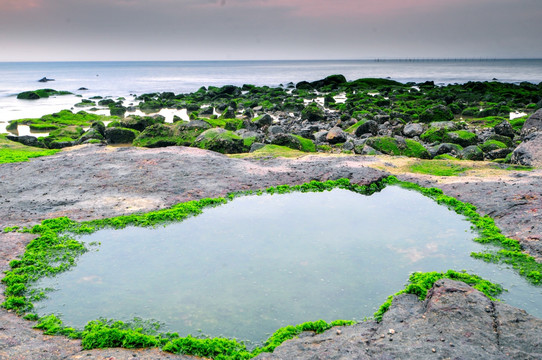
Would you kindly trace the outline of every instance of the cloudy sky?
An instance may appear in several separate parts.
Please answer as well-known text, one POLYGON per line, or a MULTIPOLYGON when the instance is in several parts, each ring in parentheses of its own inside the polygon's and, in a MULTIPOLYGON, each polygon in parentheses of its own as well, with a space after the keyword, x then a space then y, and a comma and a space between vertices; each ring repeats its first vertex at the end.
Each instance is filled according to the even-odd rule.
POLYGON ((121 60, 216 60, 253 59, 363 59, 388 58, 542 58, 542 0, 0 0, 0 61, 121 60))

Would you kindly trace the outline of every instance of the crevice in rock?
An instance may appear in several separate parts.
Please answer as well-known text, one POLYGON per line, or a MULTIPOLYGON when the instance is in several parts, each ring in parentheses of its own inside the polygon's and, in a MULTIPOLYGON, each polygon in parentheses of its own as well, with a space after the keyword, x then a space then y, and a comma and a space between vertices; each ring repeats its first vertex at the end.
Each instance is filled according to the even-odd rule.
POLYGON ((495 307, 495 303, 492 301, 490 301, 490 316, 492 317, 493 323, 493 329, 496 335, 496 343, 499 350, 501 346, 500 341, 500 330, 498 320, 497 312, 495 307))

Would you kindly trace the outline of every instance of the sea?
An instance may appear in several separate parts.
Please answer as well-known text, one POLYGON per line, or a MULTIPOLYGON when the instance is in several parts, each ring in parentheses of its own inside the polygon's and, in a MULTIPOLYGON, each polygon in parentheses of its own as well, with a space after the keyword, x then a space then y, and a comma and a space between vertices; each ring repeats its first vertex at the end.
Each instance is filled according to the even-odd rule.
POLYGON ((10 120, 39 117, 65 109, 81 110, 73 107, 80 99, 98 96, 114 98, 123 97, 129 100, 142 93, 163 92, 185 93, 197 91, 200 87, 249 84, 274 87, 302 81, 314 81, 333 74, 343 74, 349 81, 367 77, 392 79, 403 83, 433 81, 438 85, 493 80, 511 83, 529 82, 537 84, 542 82, 542 59, 465 59, 445 60, 406 59, 402 60, 326 60, 270 61, 161 61, 141 62, 137 61, 107 62, 0 62, 0 133, 5 131, 5 127, 10 120), (43 88, 71 91, 74 95, 58 96, 36 100, 19 100, 15 97, 19 92, 43 88), (43 83, 37 81, 45 77, 54 81, 43 83))

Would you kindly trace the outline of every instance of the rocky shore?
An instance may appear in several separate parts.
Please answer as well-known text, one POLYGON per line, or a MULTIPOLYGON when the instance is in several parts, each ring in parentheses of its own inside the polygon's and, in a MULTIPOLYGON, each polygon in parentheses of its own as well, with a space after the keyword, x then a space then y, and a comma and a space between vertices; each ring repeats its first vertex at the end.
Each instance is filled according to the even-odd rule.
MULTIPOLYGON (((86 145, 65 150, 53 156, 34 159, 28 162, 1 165, 0 228, 11 226, 30 226, 48 218, 67 216, 75 220, 88 220, 163 208, 182 201, 220 196, 235 190, 258 189, 283 184, 299 184, 313 180, 348 178, 358 184, 368 184, 395 172, 400 178, 423 185, 441 188, 446 194, 475 205, 482 214, 489 214, 506 235, 519 240, 525 251, 538 259, 542 259, 542 222, 540 218, 542 170, 522 171, 495 170, 487 173, 471 173, 450 177, 440 177, 399 171, 402 158, 382 156, 306 156, 299 158, 235 159, 211 151, 177 146, 151 149, 109 147, 97 145, 86 145)), ((504 304, 493 302, 480 293, 463 284, 444 280, 436 284, 424 303, 409 295, 402 295, 394 302, 381 323, 369 322, 343 328, 334 328, 320 335, 306 334, 286 342, 271 354, 262 354, 259 358, 309 358, 374 359, 445 358, 466 359, 475 357, 488 358, 542 359, 542 345, 538 331, 542 326, 542 321, 504 304)), ((0 359, 112 359, 132 359, 191 358, 150 350, 107 349, 86 351, 81 349, 79 341, 47 336, 32 328, 33 323, 1 309, 0 314, 0 359)), ((24 252, 24 248, 33 235, 11 232, 0 234, 0 270, 7 270, 9 261, 24 252)))

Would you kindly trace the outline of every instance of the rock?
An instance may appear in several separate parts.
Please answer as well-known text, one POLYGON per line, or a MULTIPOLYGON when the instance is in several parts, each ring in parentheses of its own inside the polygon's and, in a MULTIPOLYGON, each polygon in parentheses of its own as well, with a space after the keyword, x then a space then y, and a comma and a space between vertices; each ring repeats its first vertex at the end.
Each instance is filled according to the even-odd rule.
POLYGON ((504 159, 511 151, 511 149, 505 148, 500 148, 502 149, 498 149, 492 150, 485 154, 486 158, 490 160, 499 159, 504 159))
POLYGON ((495 126, 494 130, 497 135, 504 136, 509 138, 513 138, 515 134, 514 135, 514 130, 511 125, 508 121, 505 120, 495 126))
POLYGON ((194 145, 200 148, 214 151, 225 154, 241 153, 245 151, 244 142, 242 138, 231 131, 220 128, 211 128, 200 134, 195 140, 194 145))
POLYGON ((367 139, 366 144, 367 145, 384 154, 388 155, 413 157, 425 159, 429 158, 429 153, 421 143, 411 139, 406 139, 398 136, 394 137, 386 137, 372 137, 367 139))
POLYGON ((354 150, 354 143, 351 141, 346 141, 343 145, 342 149, 347 151, 351 151, 354 150))
POLYGON ((271 353, 262 353, 255 358, 260 360, 283 359, 413 359, 426 360, 439 358, 446 359, 541 359, 542 338, 538 330, 542 327, 542 320, 533 317, 521 310, 497 301, 492 301, 480 292, 463 283, 445 279, 436 282, 424 302, 418 300, 415 294, 403 294, 395 297, 390 308, 384 315, 383 319, 379 324, 372 320, 360 322, 352 326, 336 327, 318 335, 308 331, 291 340, 285 342, 271 353))
POLYGON ((460 157, 465 160, 483 160, 484 158, 484 154, 482 150, 476 145, 472 145, 462 149, 464 150, 460 153, 460 157))
POLYGON ((110 144, 125 144, 132 143, 137 136, 138 132, 132 129, 115 127, 105 129, 105 140, 110 144))
POLYGON ((447 132, 443 137, 442 141, 444 142, 456 144, 460 145, 464 147, 477 144, 478 142, 478 136, 471 132, 463 130, 458 130, 456 131, 447 132))
POLYGON ((364 121, 365 120, 359 120, 364 122, 356 128, 355 135, 359 137, 365 134, 371 134, 371 136, 373 136, 377 135, 378 131, 378 125, 376 121, 372 120, 368 120, 364 121))
POLYGON ((305 138, 314 140, 314 133, 320 130, 320 127, 317 125, 309 125, 299 130, 298 135, 299 135, 305 138))
POLYGON ((317 143, 323 143, 327 141, 327 137, 328 131, 326 130, 320 130, 314 134, 314 139, 316 142, 317 143))
POLYGON ((513 151, 511 159, 511 163, 527 166, 531 166, 542 167, 542 131, 530 133, 520 145, 513 151))
POLYGON ((539 109, 528 118, 525 122, 522 128, 521 133, 522 138, 523 138, 529 134, 529 133, 538 131, 542 131, 542 109, 539 109))
POLYGON ((80 144, 88 140, 94 139, 97 140, 104 140, 104 136, 96 129, 95 128, 91 128, 85 132, 76 142, 76 144, 80 144))
POLYGON ((285 131, 282 126, 276 125, 271 125, 273 126, 269 126, 268 130, 268 134, 273 135, 279 134, 281 133, 285 133, 285 131))
POLYGON ((24 91, 26 92, 22 92, 17 95, 17 99, 29 100, 33 100, 40 99, 40 98, 39 94, 33 91, 24 91))
POLYGON ((420 116, 420 121, 426 123, 434 122, 449 121, 454 119, 454 116, 451 110, 447 106, 443 105, 437 105, 425 110, 420 116))
POLYGON ((325 120, 325 115, 324 111, 317 103, 313 102, 309 104, 302 110, 301 116, 301 120, 307 120, 313 122, 321 121, 325 120))
POLYGON ((270 115, 266 113, 267 114, 264 114, 254 118, 251 120, 251 124, 255 125, 256 127, 261 128, 261 127, 271 125, 273 120, 271 116, 270 115))
POLYGON ((96 121, 91 124, 91 128, 95 129, 96 130, 103 136, 104 136, 106 127, 102 121, 96 121))
POLYGON ((86 91, 89 89, 85 87, 81 87, 77 90, 82 91, 86 91))
POLYGON ((139 116, 133 115, 135 116, 130 116, 120 120, 121 127, 133 129, 138 131, 142 131, 146 128, 152 125, 159 123, 164 123, 164 117, 139 116))
POLYGON ((447 143, 443 143, 433 147, 428 150, 431 157, 432 158, 433 158, 438 155, 447 154, 451 155, 455 157, 459 157, 463 150, 462 147, 456 144, 447 143))
POLYGON ((26 135, 24 136, 20 136, 8 135, 5 137, 9 140, 17 142, 27 146, 38 147, 43 147, 43 144, 39 142, 37 138, 33 136, 26 135))
POLYGON ((43 83, 53 81, 55 81, 55 79, 52 79, 45 77, 42 78, 38 80, 38 82, 42 82, 43 83))
POLYGON ((132 145, 152 148, 165 147, 175 145, 177 145, 178 140, 175 136, 173 128, 169 126, 164 124, 159 123, 146 127, 134 140, 132 145))
POLYGON ((384 123, 389 121, 390 120, 390 116, 388 115, 377 115, 374 117, 374 121, 375 121, 379 124, 384 124, 384 123))
POLYGON ((298 150, 302 150, 302 145, 299 139, 291 134, 286 134, 282 133, 280 134, 274 135, 270 140, 270 144, 276 145, 285 146, 289 148, 298 150))
POLYGON ((418 136, 419 136, 423 133, 425 129, 423 125, 424 124, 416 123, 408 123, 403 129, 403 135, 407 137, 412 138, 418 136))
POLYGON ((344 143, 347 139, 347 135, 341 128, 337 127, 333 127, 327 134, 326 137, 326 141, 330 143, 331 144, 344 143))
POLYGON ((179 124, 179 129, 184 130, 191 130, 200 129, 204 130, 212 128, 210 124, 202 120, 191 120, 190 122, 184 123, 179 124))
POLYGON ((230 106, 228 106, 226 110, 222 113, 220 117, 222 118, 229 119, 235 119, 236 115, 235 113, 235 109, 234 109, 230 106))
POLYGON ((200 115, 212 115, 214 114, 214 110, 213 107, 207 106, 208 107, 201 108, 201 110, 199 112, 200 115))
POLYGON ((251 146, 249 152, 253 152, 262 148, 266 145, 265 144, 257 142, 254 142, 251 146))

